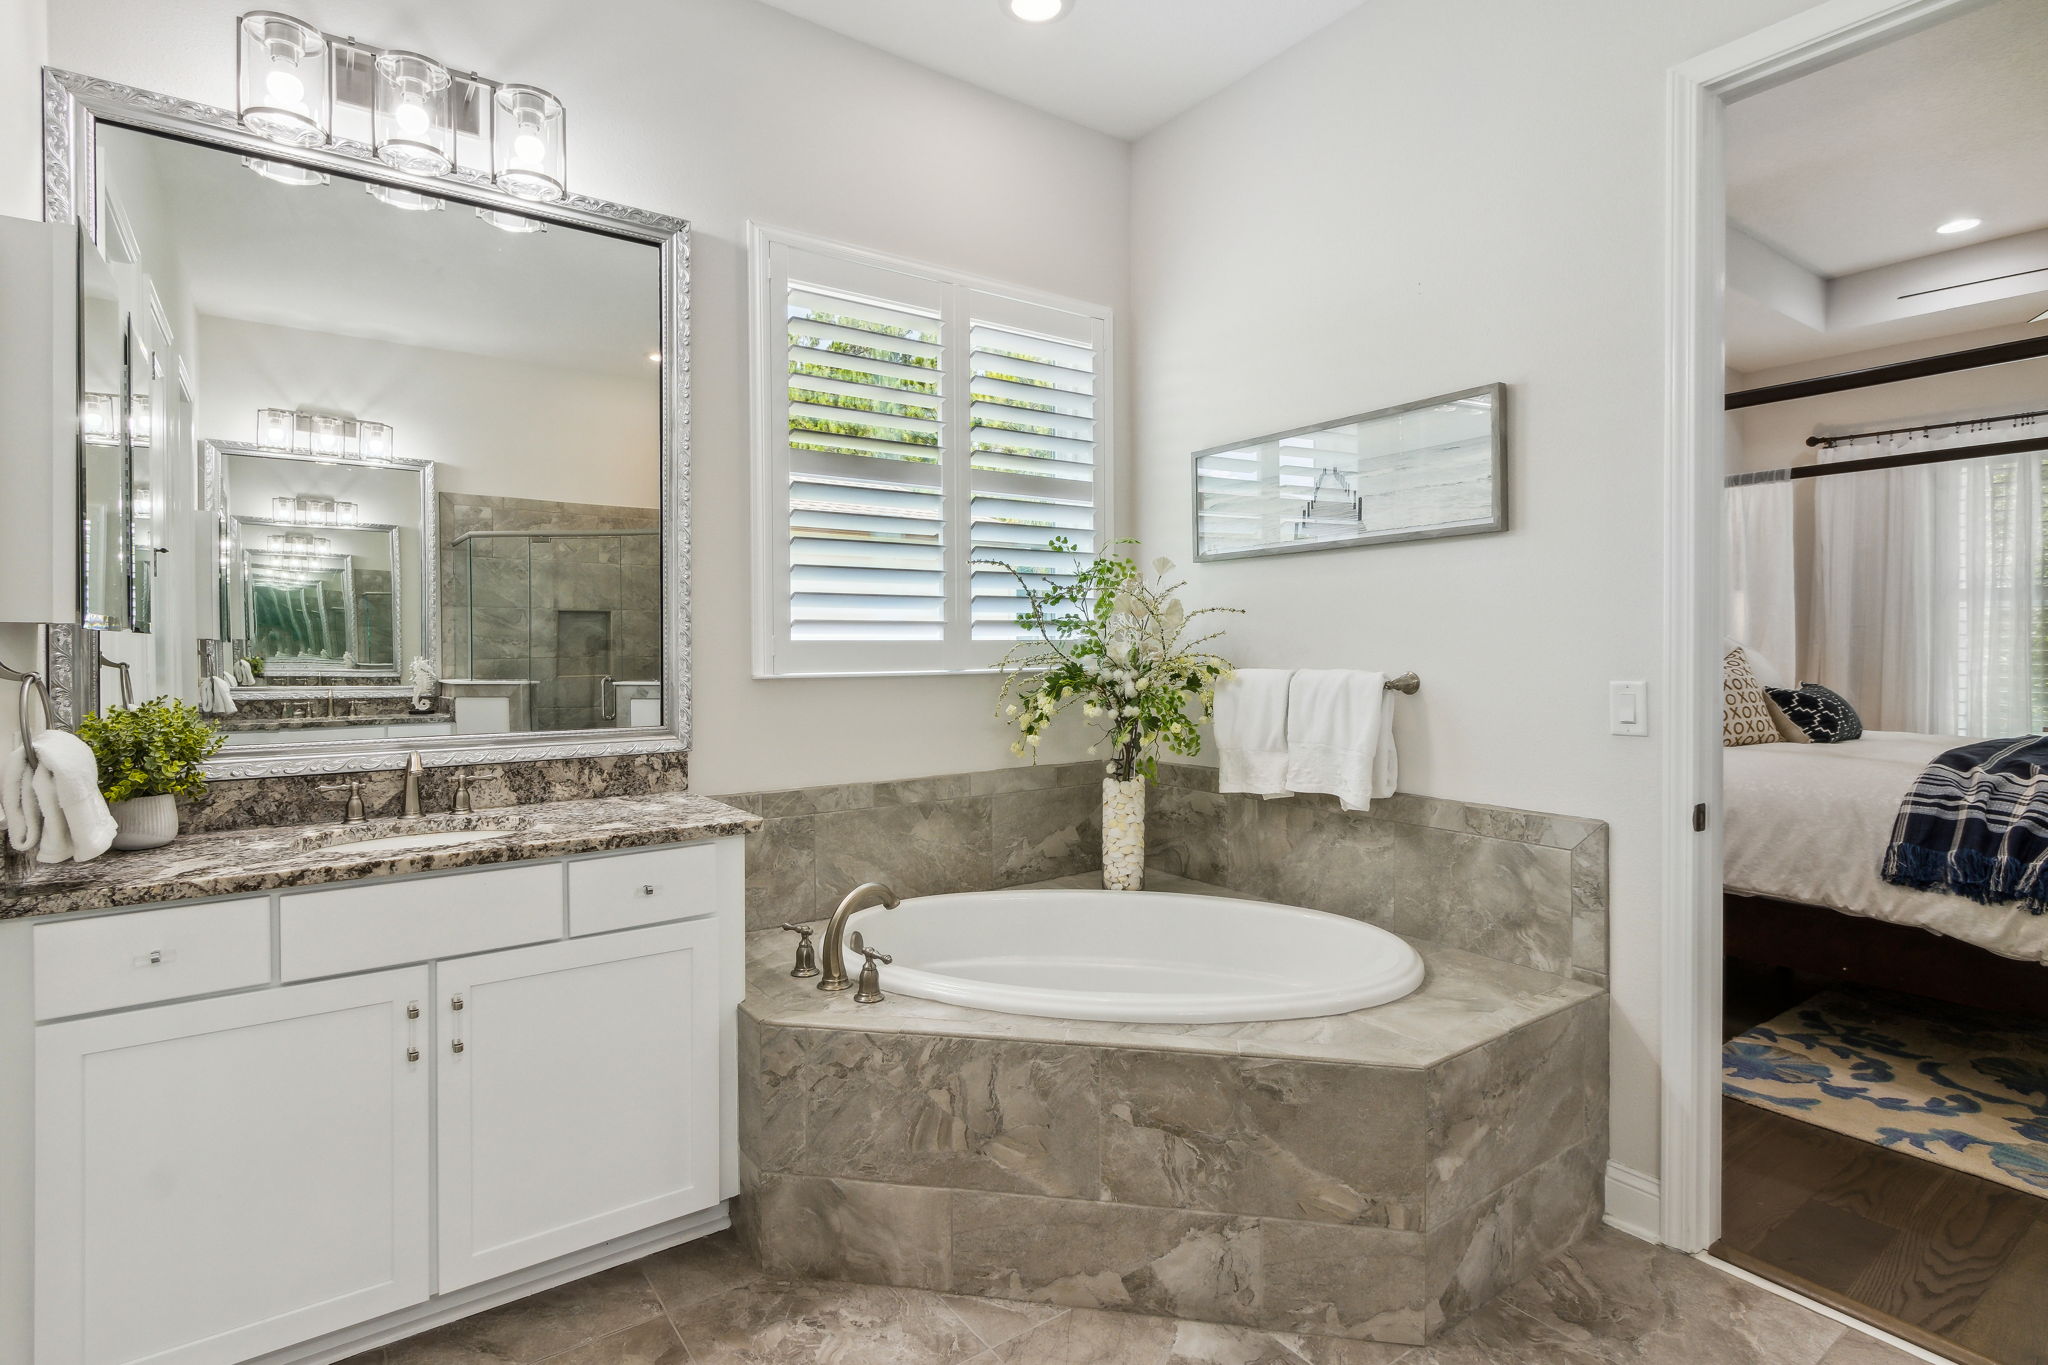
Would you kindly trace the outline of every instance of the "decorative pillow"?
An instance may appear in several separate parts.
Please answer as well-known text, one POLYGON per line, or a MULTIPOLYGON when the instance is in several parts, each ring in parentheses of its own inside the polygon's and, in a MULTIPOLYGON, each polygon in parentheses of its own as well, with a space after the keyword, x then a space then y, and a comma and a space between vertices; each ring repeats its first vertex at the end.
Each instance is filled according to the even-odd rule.
POLYGON ((1765 691, 1772 720, 1778 731, 1780 739, 1785 742, 1801 744, 1811 744, 1814 740, 1788 717, 1775 701, 1768 701, 1775 689, 1766 684, 1765 691))
POLYGON ((1847 700, 1826 686, 1803 682, 1797 689, 1767 689, 1768 699, 1813 743, 1833 743, 1859 739, 1863 733, 1863 726, 1858 714, 1847 700))
POLYGON ((1778 742, 1780 737, 1770 712, 1770 704, 1764 690, 1752 674, 1743 649, 1738 645, 1724 655, 1724 748, 1778 742))

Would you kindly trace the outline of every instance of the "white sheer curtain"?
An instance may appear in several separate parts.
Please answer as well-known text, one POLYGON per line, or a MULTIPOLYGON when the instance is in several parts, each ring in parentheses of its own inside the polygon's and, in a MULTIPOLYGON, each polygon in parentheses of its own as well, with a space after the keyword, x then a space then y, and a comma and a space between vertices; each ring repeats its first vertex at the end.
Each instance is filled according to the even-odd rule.
MULTIPOLYGON (((2033 640, 2041 567, 2041 456, 2011 456, 1816 479, 1812 678, 1848 695, 1870 728, 1993 737, 2033 732, 2033 640)), ((1980 443, 1987 437, 1981 432, 1839 447, 1823 456, 1836 461, 1980 443)))
POLYGON ((1725 633, 1767 660, 1791 681, 1790 674, 1798 668, 1792 484, 1783 480, 1734 486, 1726 490, 1726 574, 1728 597, 1725 633))

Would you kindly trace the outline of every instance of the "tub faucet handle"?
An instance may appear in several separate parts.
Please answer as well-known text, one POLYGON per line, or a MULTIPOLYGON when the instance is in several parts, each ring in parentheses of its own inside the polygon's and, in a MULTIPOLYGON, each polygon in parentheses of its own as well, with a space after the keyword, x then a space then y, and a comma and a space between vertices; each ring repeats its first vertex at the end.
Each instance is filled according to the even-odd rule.
POLYGON ((807 926, 784 922, 781 929, 800 935, 795 954, 795 963, 789 975, 798 978, 816 977, 820 974, 812 941, 813 929, 807 926))
POLYGON ((855 998, 856 1003, 877 1003, 885 998, 880 989, 878 963, 893 964, 893 956, 867 948, 859 931, 854 931, 850 936, 850 944, 855 952, 866 960, 860 970, 855 998))

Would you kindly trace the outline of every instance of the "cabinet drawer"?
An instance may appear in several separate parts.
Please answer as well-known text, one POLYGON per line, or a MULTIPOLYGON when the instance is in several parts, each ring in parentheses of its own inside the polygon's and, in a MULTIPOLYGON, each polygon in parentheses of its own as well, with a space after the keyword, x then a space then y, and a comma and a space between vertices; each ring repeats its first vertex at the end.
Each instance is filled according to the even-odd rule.
POLYGON ((417 962, 560 938, 563 925, 562 873, 560 864, 536 864, 399 882, 371 883, 283 895, 279 924, 281 979, 289 981, 417 962))
POLYGON ((580 935, 715 914, 717 906, 717 846, 706 843, 580 861, 569 864, 570 933, 580 935))
POLYGON ((38 1020, 82 1014, 266 984, 271 980, 271 934, 268 896, 242 900, 158 909, 36 926, 33 937, 35 1010, 38 1020))

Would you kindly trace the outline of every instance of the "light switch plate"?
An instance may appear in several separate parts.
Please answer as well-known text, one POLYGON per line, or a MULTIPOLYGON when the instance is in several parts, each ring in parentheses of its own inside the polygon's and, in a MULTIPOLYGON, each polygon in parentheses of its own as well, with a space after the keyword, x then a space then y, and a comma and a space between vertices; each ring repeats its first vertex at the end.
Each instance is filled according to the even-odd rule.
POLYGON ((1612 734, 1624 736, 1645 736, 1649 734, 1647 707, 1647 684, 1642 681, 1611 681, 1610 686, 1610 729, 1612 734))

